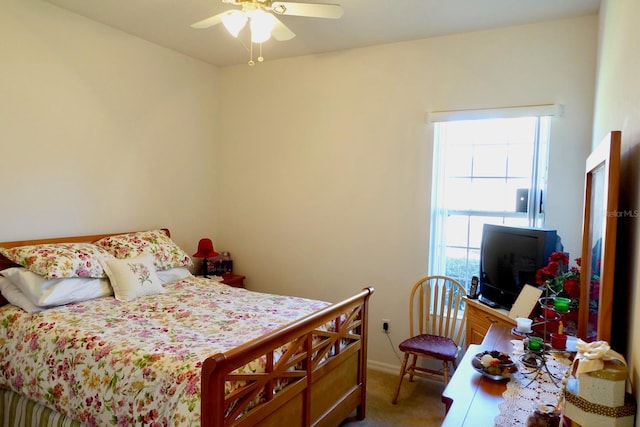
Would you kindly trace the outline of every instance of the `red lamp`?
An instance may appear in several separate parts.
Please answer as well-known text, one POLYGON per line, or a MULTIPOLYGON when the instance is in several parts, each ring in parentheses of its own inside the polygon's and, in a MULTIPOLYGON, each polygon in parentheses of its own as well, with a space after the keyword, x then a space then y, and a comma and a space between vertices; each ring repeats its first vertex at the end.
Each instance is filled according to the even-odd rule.
POLYGON ((219 255, 219 253, 215 252, 213 245, 212 240, 207 238, 200 239, 197 252, 192 257, 199 258, 203 258, 202 265, 202 275, 207 278, 208 270, 207 266, 208 262, 208 258, 214 257, 219 255))

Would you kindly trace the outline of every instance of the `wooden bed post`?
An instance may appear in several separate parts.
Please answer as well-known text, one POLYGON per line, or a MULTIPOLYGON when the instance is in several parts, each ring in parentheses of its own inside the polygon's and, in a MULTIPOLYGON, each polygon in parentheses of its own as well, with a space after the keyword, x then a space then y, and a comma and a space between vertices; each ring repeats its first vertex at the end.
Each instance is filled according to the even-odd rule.
POLYGON ((366 394, 367 372, 367 359, 368 337, 368 297, 363 303, 362 311, 361 342, 362 348, 359 354, 359 375, 358 382, 362 385, 361 398, 361 402, 357 409, 357 420, 364 420, 366 415, 366 394))

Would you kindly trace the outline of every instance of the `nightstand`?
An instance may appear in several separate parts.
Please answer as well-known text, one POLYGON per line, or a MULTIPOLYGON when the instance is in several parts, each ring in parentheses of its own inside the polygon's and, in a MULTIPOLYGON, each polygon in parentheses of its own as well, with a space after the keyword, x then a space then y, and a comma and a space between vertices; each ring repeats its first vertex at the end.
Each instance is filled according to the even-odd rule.
POLYGON ((223 279, 222 283, 226 284, 233 287, 240 288, 244 288, 244 282, 245 276, 229 273, 222 275, 223 279))

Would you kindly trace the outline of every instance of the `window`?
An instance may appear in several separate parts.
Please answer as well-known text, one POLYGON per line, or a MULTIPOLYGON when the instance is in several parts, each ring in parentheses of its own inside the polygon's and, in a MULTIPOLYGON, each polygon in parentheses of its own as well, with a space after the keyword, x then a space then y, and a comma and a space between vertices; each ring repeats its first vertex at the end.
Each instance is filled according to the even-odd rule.
POLYGON ((546 189, 547 163, 550 117, 530 114, 524 117, 442 121, 435 124, 430 248, 429 274, 443 274, 455 278, 469 289, 472 276, 479 276, 480 246, 483 223, 531 226, 542 226, 544 219, 543 201, 546 189))

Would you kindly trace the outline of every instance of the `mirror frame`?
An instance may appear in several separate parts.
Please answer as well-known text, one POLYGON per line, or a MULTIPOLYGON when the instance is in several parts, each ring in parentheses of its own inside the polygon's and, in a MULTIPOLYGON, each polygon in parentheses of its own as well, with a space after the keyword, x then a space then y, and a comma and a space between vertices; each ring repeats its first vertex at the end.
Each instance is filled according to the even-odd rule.
POLYGON ((586 161, 582 251, 580 300, 577 336, 588 342, 598 340, 610 342, 611 336, 613 302, 618 199, 620 174, 620 153, 621 131, 611 131, 589 156, 586 161), (596 298, 591 295, 592 277, 599 277, 599 290, 596 298), (595 310, 589 307, 597 304, 597 319, 591 312, 595 310))

